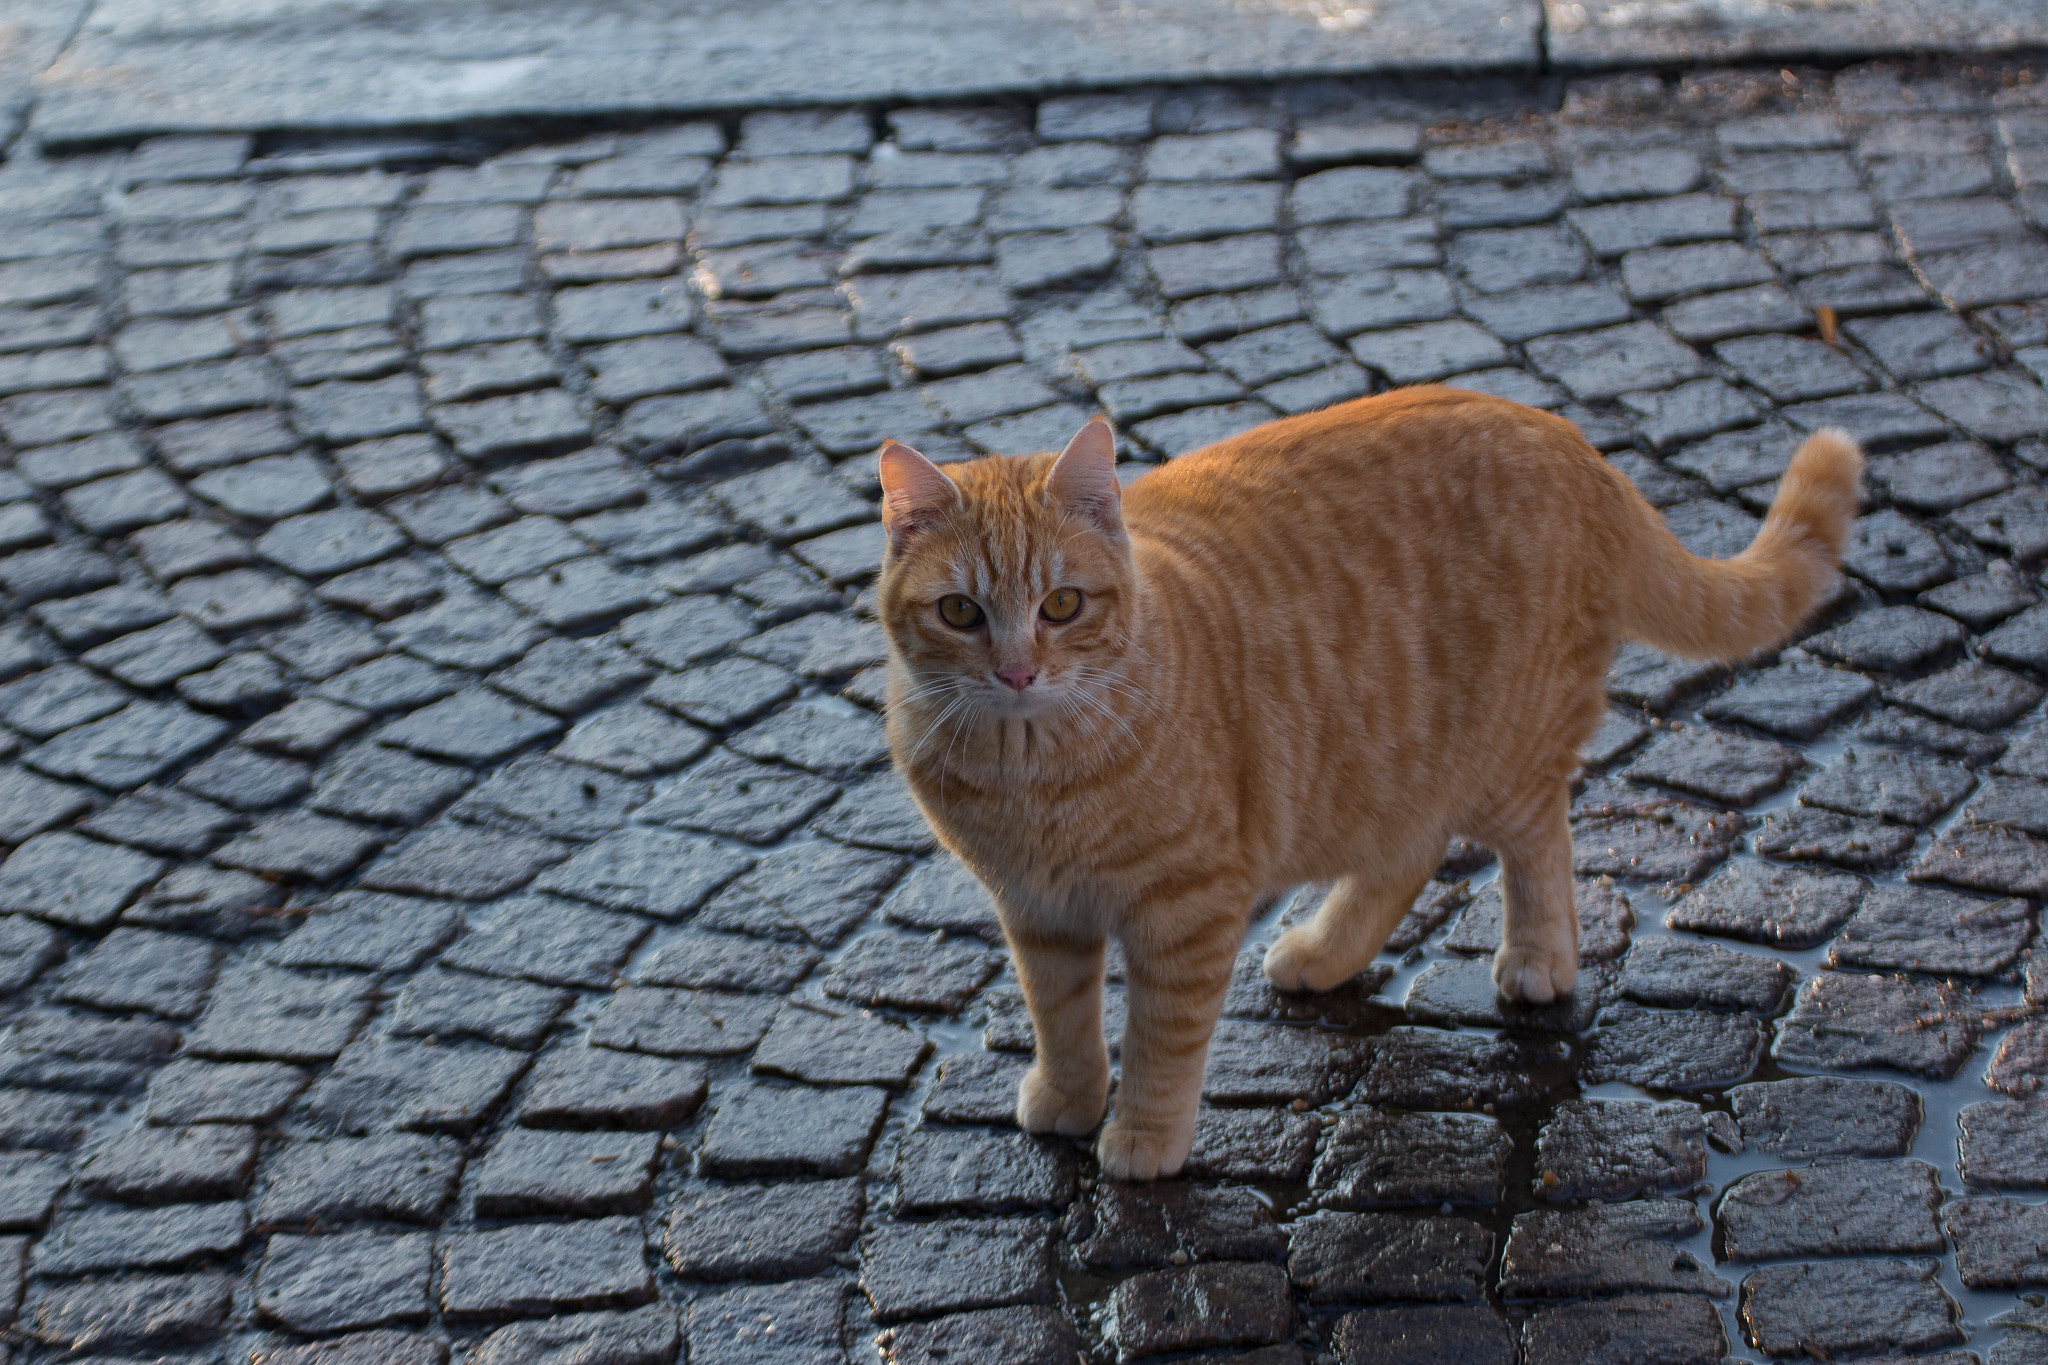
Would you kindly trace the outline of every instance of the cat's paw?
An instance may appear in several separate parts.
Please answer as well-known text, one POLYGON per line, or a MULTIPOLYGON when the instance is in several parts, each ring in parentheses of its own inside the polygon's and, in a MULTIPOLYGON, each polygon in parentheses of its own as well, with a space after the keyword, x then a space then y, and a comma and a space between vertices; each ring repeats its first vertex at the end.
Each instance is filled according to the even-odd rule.
POLYGON ((1263 970, 1270 983, 1277 989, 1290 992, 1327 991, 1342 983, 1351 973, 1342 973, 1342 964, 1332 962, 1317 941, 1309 925, 1289 929, 1268 948, 1263 960, 1263 970))
POLYGON ((1179 1174, 1186 1161, 1192 1146, 1193 1124, 1191 1115, 1187 1122, 1165 1128, 1145 1126, 1114 1119, 1105 1127, 1097 1143, 1097 1156, 1102 1173, 1106 1178, 1130 1181, 1144 1181, 1179 1174))
POLYGON ((1016 1118, 1020 1128, 1027 1132, 1081 1136, 1093 1131, 1106 1109, 1108 1084, 1106 1073, 1099 1081, 1069 1082, 1064 1089, 1055 1085, 1035 1063, 1026 1073, 1019 1086, 1016 1118))
POLYGON ((1570 996, 1576 984, 1577 962, 1575 954, 1547 949, 1504 945, 1494 956, 1493 977, 1501 997, 1511 1002, 1533 1005, 1546 1005, 1570 996))

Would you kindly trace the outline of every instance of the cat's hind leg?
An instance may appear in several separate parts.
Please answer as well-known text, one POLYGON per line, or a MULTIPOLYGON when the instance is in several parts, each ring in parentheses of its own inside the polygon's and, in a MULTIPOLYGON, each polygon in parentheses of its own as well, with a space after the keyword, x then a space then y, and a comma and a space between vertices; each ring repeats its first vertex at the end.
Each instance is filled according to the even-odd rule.
POLYGON ((1493 975, 1499 993, 1509 1001, 1543 1005, 1570 995, 1575 987, 1578 958, 1578 920, 1574 896, 1571 832, 1568 820, 1569 788, 1563 780, 1547 779, 1533 782, 1494 813, 1483 838, 1501 857, 1504 906, 1503 942, 1495 957, 1493 975))
POLYGON ((1268 949, 1263 964, 1266 977, 1276 988, 1287 991, 1328 991, 1350 979, 1371 963, 1427 883, 1435 863, 1402 869, 1398 872, 1352 873, 1338 879, 1310 922, 1290 928, 1268 949))

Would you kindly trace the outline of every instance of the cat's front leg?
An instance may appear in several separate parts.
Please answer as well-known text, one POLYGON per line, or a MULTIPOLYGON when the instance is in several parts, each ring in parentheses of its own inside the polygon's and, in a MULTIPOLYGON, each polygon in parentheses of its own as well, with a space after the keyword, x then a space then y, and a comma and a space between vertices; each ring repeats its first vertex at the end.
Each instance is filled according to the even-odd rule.
POLYGON ((1500 825, 1488 841, 1499 851, 1503 870, 1503 942, 1494 959, 1493 974, 1500 995, 1506 1000, 1542 1006, 1572 995, 1577 981, 1578 925, 1574 891, 1571 833, 1568 817, 1569 792, 1563 783, 1536 781, 1515 804, 1505 807, 1500 825))
POLYGON ((1109 1061, 1101 1024, 1105 941, 1068 938, 1036 932, 1007 922, 1006 933, 1036 1036, 1036 1058, 1019 1087, 1017 1122, 1024 1131, 1079 1136, 1092 1132, 1104 1113, 1110 1080, 1109 1061))
POLYGON ((1098 1158, 1104 1175, 1114 1179, 1145 1180, 1178 1174, 1190 1153, 1210 1039, 1228 987, 1244 920, 1236 906, 1202 913, 1176 906, 1171 922, 1149 926, 1151 932, 1125 940, 1128 1019, 1122 1046, 1122 1075, 1115 1114, 1098 1141, 1098 1158))

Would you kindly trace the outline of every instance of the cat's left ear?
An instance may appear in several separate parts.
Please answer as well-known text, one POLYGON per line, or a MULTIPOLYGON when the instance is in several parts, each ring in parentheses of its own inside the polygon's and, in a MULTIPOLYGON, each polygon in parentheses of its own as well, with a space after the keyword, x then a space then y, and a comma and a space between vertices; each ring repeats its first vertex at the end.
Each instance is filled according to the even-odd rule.
POLYGON ((883 493, 881 508, 884 527, 891 545, 900 547, 918 532, 939 521, 962 506, 962 495, 953 480, 922 454, 900 442, 886 440, 879 453, 879 475, 883 493))
POLYGON ((1115 434, 1109 422, 1099 416, 1086 423, 1057 458, 1046 479, 1046 495, 1070 514, 1092 521, 1106 532, 1121 533, 1121 487, 1115 472, 1115 434))

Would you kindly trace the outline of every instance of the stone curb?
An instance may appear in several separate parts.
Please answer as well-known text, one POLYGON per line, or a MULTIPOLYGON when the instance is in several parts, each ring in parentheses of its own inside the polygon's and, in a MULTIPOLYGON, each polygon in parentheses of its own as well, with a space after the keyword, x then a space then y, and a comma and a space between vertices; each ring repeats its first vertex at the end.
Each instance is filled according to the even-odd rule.
POLYGON ((2048 11, 2025 0, 1899 0, 1886 6, 1797 9, 1750 0, 1655 10, 1621 0, 1269 0, 1263 13, 1233 0, 1184 0, 1150 11, 1106 4, 1091 21, 1022 0, 930 0, 905 24, 899 0, 782 0, 715 13, 597 14, 536 0, 511 10, 477 0, 436 7, 433 19, 342 16, 332 0, 290 0, 240 24, 210 7, 204 20, 75 0, 0 0, 0 23, 20 35, 12 56, 0 56, 0 147, 28 128, 45 148, 127 141, 165 132, 388 129, 487 120, 583 119, 778 106, 942 100, 1174 82, 1427 74, 1506 74, 1776 60, 1846 61, 1880 56, 2010 52, 2048 46, 2048 11))

